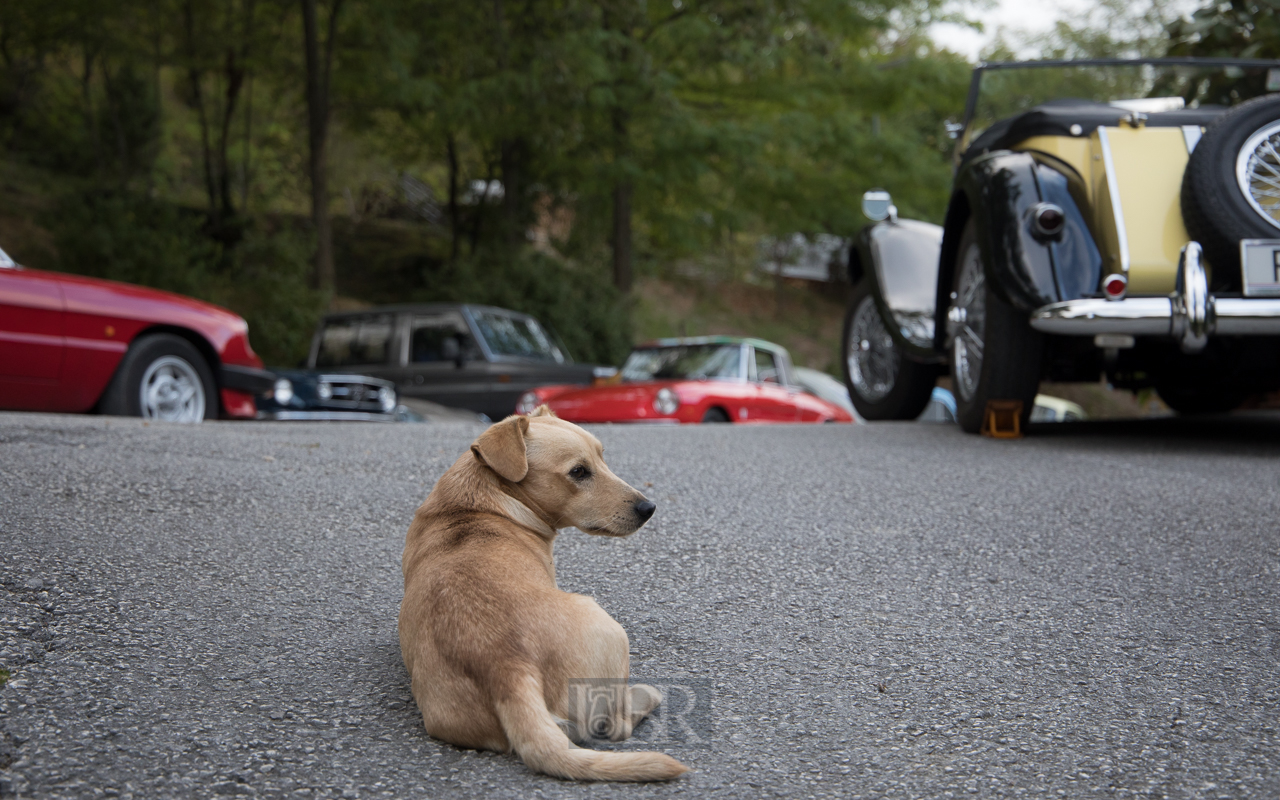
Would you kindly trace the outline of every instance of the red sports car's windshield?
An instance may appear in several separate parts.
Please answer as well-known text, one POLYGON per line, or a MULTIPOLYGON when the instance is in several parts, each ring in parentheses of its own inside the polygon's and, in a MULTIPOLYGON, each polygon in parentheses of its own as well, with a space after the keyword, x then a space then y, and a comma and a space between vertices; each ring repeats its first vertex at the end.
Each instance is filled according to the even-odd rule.
POLYGON ((622 380, 632 382, 671 379, 737 379, 741 377, 741 348, 737 345, 681 345, 666 347, 642 348, 633 350, 622 368, 622 380))

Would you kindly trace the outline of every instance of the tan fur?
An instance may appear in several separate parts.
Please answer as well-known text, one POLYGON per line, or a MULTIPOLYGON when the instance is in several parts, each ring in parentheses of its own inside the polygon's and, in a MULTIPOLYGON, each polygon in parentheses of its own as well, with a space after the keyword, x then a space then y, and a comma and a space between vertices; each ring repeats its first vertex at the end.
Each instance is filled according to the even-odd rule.
MULTIPOLYGON (((573 526, 597 535, 628 536, 643 524, 634 507, 646 498, 607 469, 599 440, 578 426, 558 419, 544 406, 527 417, 510 417, 490 427, 442 477, 417 512, 408 532, 402 565, 406 589, 399 620, 402 654, 426 729, 431 736, 464 747, 518 753, 530 769, 569 779, 635 781, 672 779, 688 769, 664 754, 649 752, 603 752, 577 748, 565 730, 584 740, 588 719, 570 719, 569 687, 573 681, 607 679, 625 687, 630 672, 627 632, 590 598, 557 589, 552 544, 559 528, 573 526), (570 475, 576 466, 589 470, 586 480, 570 475)), ((608 713, 607 734, 617 742, 629 737, 634 726, 661 703, 660 693, 639 683, 623 693, 608 713)))

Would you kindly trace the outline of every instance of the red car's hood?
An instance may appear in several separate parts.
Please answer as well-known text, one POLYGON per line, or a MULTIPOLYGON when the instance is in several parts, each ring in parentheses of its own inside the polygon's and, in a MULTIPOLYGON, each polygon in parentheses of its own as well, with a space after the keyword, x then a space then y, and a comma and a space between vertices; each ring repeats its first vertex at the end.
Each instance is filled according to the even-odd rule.
POLYGON ((22 268, 42 280, 54 280, 61 286, 65 311, 88 318, 100 317, 135 321, 131 331, 119 331, 126 341, 140 328, 158 324, 164 324, 196 331, 208 340, 224 364, 244 365, 262 367, 261 361, 249 345, 247 323, 243 318, 228 309, 189 297, 157 289, 92 277, 22 268))

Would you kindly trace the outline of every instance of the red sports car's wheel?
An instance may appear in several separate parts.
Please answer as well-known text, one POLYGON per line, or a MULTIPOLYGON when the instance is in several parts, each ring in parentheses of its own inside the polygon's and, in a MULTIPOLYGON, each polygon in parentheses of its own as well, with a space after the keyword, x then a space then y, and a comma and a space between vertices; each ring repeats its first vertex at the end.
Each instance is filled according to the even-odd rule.
POLYGON ((705 412, 701 421, 703 423, 729 423, 730 419, 727 413, 723 409, 712 407, 705 412))
POLYGON ((171 334, 154 334, 140 338, 133 343, 118 368, 99 404, 100 413, 117 416, 130 416, 165 421, 194 423, 217 417, 218 405, 213 377, 205 360, 190 342, 171 334))

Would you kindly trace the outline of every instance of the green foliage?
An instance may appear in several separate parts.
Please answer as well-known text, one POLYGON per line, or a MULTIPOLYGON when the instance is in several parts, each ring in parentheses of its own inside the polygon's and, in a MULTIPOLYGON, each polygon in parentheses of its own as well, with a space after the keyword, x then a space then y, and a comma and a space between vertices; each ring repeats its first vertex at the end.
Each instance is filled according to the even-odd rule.
POLYGON ((116 190, 74 193, 63 198, 46 218, 46 224, 52 231, 59 256, 58 268, 64 271, 150 286, 170 291, 198 296, 205 291, 218 268, 221 254, 217 245, 203 235, 203 215, 186 211, 172 204, 132 192, 116 190))
POLYGON ((313 327, 323 306, 322 299, 308 284, 311 243, 306 233, 264 221, 248 225, 237 243, 229 246, 208 236, 206 215, 133 192, 115 190, 69 194, 58 203, 45 220, 55 239, 59 270, 165 289, 222 305, 247 318, 254 347, 267 364, 294 365, 306 356, 313 327))
MULTIPOLYGON (((1212 3, 1198 10, 1189 18, 1179 18, 1170 23, 1167 28, 1170 41, 1169 56, 1208 56, 1254 58, 1280 58, 1280 0, 1227 0, 1212 3)), ((1193 97, 1203 102, 1227 105, 1267 93, 1266 70, 1251 70, 1243 73, 1230 71, 1213 75, 1192 91, 1193 97)))
POLYGON ((302 363, 308 354, 315 325, 327 303, 325 297, 311 286, 311 256, 314 246, 311 235, 303 230, 267 219, 257 221, 247 229, 242 240, 232 249, 230 266, 215 277, 205 297, 211 301, 227 307, 244 317, 248 323, 253 347, 267 365, 292 366, 302 363))

